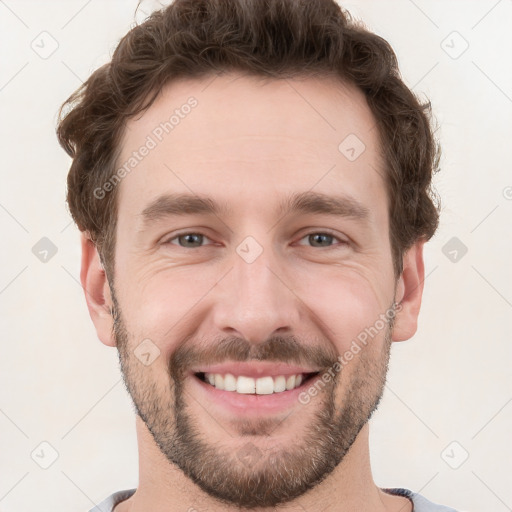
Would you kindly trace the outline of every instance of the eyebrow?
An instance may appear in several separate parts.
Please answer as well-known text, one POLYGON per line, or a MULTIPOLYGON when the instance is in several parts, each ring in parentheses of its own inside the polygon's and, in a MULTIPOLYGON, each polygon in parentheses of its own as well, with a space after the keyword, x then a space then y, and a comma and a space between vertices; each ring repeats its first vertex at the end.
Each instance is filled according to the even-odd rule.
POLYGON ((370 212, 368 208, 349 196, 333 196, 323 193, 309 191, 307 192, 294 194, 282 203, 278 210, 280 217, 292 213, 315 214, 322 214, 352 218, 360 220, 364 220, 368 219, 370 212))
MULTIPOLYGON (((359 220, 367 220, 370 212, 368 208, 349 196, 333 196, 318 192, 309 191, 293 194, 284 200, 277 209, 278 218, 291 214, 323 214, 351 218, 359 220)), ((232 209, 225 203, 218 203, 209 197, 190 194, 163 194, 149 204, 141 213, 143 224, 147 226, 154 222, 173 216, 181 216, 202 214, 216 216, 232 216, 232 209)))

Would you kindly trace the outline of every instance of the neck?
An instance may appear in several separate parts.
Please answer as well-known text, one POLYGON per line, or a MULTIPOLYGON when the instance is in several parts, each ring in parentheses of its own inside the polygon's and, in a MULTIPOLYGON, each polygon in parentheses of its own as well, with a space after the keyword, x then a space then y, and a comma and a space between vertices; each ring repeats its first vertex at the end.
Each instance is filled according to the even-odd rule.
MULTIPOLYGON (((407 498, 392 496, 380 490, 373 481, 369 456, 369 428, 367 423, 362 429, 342 462, 319 484, 304 495, 288 503, 268 509, 262 508, 252 510, 259 512, 281 511, 292 512, 307 510, 311 512, 346 512, 356 510, 360 512, 412 512, 411 502, 407 498)), ((172 512, 187 510, 208 510, 212 512, 240 512, 240 507, 226 505, 205 493, 176 466, 168 462, 159 449, 140 417, 136 416, 136 423, 139 453, 139 486, 132 497, 115 507, 115 512, 143 512, 149 510, 172 512)))

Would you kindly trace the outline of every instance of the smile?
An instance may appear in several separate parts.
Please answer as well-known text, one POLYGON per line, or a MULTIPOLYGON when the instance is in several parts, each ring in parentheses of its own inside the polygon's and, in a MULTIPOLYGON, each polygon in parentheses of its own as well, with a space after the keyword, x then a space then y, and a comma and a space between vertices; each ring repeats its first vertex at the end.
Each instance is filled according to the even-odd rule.
POLYGON ((238 376, 228 373, 224 374, 216 373, 199 372, 195 374, 202 381, 209 384, 219 390, 232 392, 242 394, 247 394, 266 395, 288 391, 296 389, 303 383, 317 375, 319 372, 307 373, 302 373, 286 376, 282 375, 274 377, 270 376, 264 376, 257 378, 250 377, 242 375, 238 376))

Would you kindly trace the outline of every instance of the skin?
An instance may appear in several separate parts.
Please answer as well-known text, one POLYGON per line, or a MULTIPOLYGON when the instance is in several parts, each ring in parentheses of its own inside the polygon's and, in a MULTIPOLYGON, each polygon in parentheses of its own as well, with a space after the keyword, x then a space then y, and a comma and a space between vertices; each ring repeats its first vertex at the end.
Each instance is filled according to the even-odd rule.
POLYGON ((172 112, 193 95, 199 103, 119 184, 115 274, 109 285, 95 246, 83 233, 81 278, 90 314, 102 343, 118 348, 124 380, 135 404, 139 455, 139 487, 133 496, 115 507, 115 512, 204 510, 229 512, 242 509, 322 512, 362 511, 413 511, 410 500, 385 493, 373 482, 369 457, 368 420, 382 393, 391 343, 408 339, 415 334, 423 289, 423 240, 418 241, 403 256, 403 272, 397 279, 393 272, 384 171, 375 121, 360 90, 329 77, 264 81, 235 73, 170 83, 146 113, 129 121, 123 138, 120 166, 172 112), (234 340, 233 359, 252 360, 248 354, 286 363, 291 354, 282 347, 296 347, 293 358, 315 354, 314 362, 336 361, 364 329, 372 325, 394 302, 401 305, 393 323, 383 329, 306 405, 297 402, 286 414, 241 418, 226 413, 199 393, 187 373, 193 362, 206 362, 224 340, 234 340), (348 195, 368 209, 367 220, 319 214, 276 215, 277 204, 291 193, 311 190, 331 195, 348 195), (226 216, 193 215, 168 217, 145 226, 140 213, 162 192, 191 193, 226 203, 232 211, 226 216), (367 147, 353 163, 337 149, 341 141, 353 132, 367 147), (150 339, 161 353, 149 366, 142 365, 133 352, 143 339, 150 339), (247 236, 252 236, 264 251, 249 264, 235 250, 247 236), (274 492, 266 497, 254 491, 256 477, 274 492), (258 456, 248 465, 238 456, 250 447, 258 456), (317 241, 306 235, 326 232, 335 238, 317 241), (184 232, 204 234, 199 238, 176 237, 184 232))

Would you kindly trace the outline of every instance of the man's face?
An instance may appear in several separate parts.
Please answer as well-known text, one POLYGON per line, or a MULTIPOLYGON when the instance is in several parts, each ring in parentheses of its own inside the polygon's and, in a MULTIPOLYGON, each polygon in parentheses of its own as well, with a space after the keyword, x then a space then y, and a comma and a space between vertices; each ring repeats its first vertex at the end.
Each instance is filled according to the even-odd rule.
MULTIPOLYGON (((128 161, 134 150, 145 154, 119 185, 114 298, 118 317, 115 330, 124 379, 138 413, 168 461, 176 465, 204 491, 226 502, 240 507, 273 506, 300 496, 321 481, 339 464, 380 400, 385 378, 393 326, 377 321, 393 306, 396 282, 393 273, 384 171, 375 122, 361 92, 335 81, 315 79, 261 82, 253 78, 229 75, 172 83, 143 116, 128 123, 118 167, 128 161), (195 212, 193 201, 173 212, 171 195, 190 195, 219 205, 217 213, 195 212), (238 385, 241 392, 221 390, 202 379, 209 370, 238 385), (156 129, 193 96, 198 103, 192 108, 181 108, 172 130, 156 129), (344 356, 364 330, 374 329, 349 362, 344 356), (268 380, 281 375, 292 388, 291 374, 305 373, 299 388, 282 391, 283 379, 268 380), (237 379, 238 375, 260 378, 258 390, 271 394, 250 394, 251 380, 237 379), (305 194, 290 212, 288 208, 298 194, 305 194), (319 207, 333 205, 328 198, 342 201, 335 208, 319 207), (306 195, 316 194, 316 207, 306 195), (344 357, 341 367, 335 365, 338 356, 344 357), (318 393, 308 393, 316 381, 318 393), (331 367, 331 378, 321 380, 331 367)), ((211 377, 219 385, 222 377, 211 377)))

